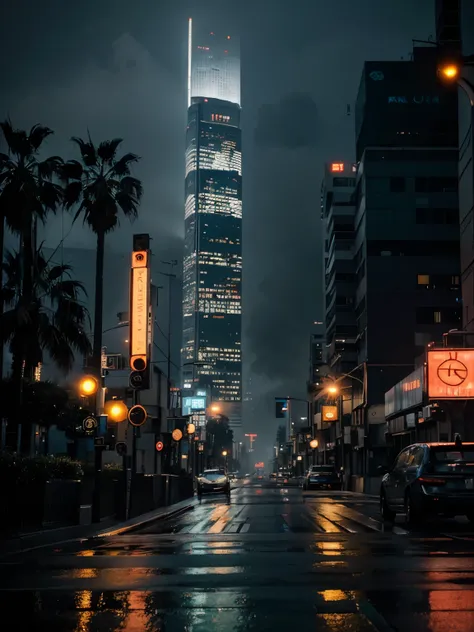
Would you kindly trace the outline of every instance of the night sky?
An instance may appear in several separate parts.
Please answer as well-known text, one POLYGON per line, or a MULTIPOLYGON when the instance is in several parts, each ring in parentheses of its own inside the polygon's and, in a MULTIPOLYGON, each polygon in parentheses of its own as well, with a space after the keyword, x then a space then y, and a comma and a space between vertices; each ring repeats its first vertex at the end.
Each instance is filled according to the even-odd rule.
MULTIPOLYGON (((322 273, 319 241, 320 189, 324 161, 354 159, 354 118, 346 113, 348 103, 352 110, 364 61, 409 59, 412 38, 434 38, 434 0, 338 0, 245 0, 230 2, 167 0, 85 0, 81 2, 6 0, 0 31, 0 118, 10 115, 16 127, 28 127, 40 121, 57 132, 47 145, 47 153, 73 157, 69 136, 91 134, 96 141, 119 136, 125 139, 124 148, 143 157, 134 174, 143 180, 145 191, 139 220, 130 228, 126 221, 108 240, 108 250, 126 255, 131 245, 131 232, 150 232, 154 238, 153 248, 160 258, 181 258, 184 227, 184 136, 186 113, 186 57, 187 17, 206 23, 213 29, 240 35, 242 52, 244 268, 244 349, 246 374, 251 376, 258 420, 247 420, 247 428, 265 429, 273 439, 276 426, 269 397, 284 394, 304 397, 308 368, 308 343, 313 321, 324 319, 321 298, 322 273)), ((95 238, 78 224, 68 235, 66 247, 93 248, 95 238)), ((47 245, 54 247, 61 238, 62 224, 59 219, 48 226, 47 245)))

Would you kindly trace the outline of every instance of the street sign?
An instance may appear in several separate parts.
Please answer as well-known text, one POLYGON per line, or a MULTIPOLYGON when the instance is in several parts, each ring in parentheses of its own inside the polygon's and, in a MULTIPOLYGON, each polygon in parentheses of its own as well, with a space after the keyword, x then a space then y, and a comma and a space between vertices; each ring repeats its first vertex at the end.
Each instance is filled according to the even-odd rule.
POLYGON ((119 456, 123 456, 127 454, 127 444, 124 442, 117 442, 116 445, 116 451, 119 456))
POLYGON ((83 428, 86 433, 90 433, 96 430, 96 429, 98 425, 97 419, 91 416, 87 416, 83 421, 83 428))
POLYGON ((145 408, 138 404, 133 406, 129 410, 128 415, 128 419, 131 425, 137 427, 142 426, 146 421, 147 417, 147 413, 145 408))
POLYGON ((164 445, 162 441, 158 441, 155 446, 157 451, 160 452, 163 450, 164 445))
POLYGON ((175 441, 179 441, 182 439, 183 435, 182 431, 179 429, 177 428, 173 430, 172 435, 172 439, 175 441))

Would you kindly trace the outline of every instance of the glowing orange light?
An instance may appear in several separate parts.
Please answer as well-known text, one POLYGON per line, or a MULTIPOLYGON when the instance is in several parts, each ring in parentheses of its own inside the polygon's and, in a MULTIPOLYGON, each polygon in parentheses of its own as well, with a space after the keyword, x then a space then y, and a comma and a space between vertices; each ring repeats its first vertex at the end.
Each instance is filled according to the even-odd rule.
POLYGON ((105 412, 108 416, 111 421, 120 422, 124 422, 127 418, 128 412, 128 408, 126 404, 122 401, 118 400, 111 400, 106 402, 104 408, 105 412))
POLYGON ((428 379, 428 397, 431 399, 474 399, 474 349, 445 349, 431 350, 427 351, 428 379))
POLYGON ((310 446, 312 449, 316 449, 318 447, 319 443, 317 439, 314 439, 310 441, 310 446))
POLYGON ((344 170, 344 163, 332 163, 331 167, 331 171, 334 172, 343 172, 344 170))
POLYGON ((182 439, 183 435, 182 431, 179 429, 174 429, 172 433, 172 439, 175 441, 179 441, 182 439))
POLYGON ((98 389, 98 382, 96 378, 92 376, 87 376, 82 378, 79 385, 80 394, 84 396, 89 396, 95 394, 98 389))
POLYGON ((453 64, 448 64, 448 65, 441 67, 440 70, 441 75, 446 79, 451 80, 453 80, 457 78, 459 74, 459 68, 457 65, 453 64))

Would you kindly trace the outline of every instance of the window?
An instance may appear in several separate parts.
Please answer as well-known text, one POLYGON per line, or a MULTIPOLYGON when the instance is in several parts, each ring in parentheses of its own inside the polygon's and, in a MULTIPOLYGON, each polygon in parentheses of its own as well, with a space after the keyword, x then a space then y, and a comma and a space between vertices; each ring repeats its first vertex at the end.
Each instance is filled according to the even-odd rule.
POLYGON ((441 311, 434 311, 434 322, 437 323, 441 323, 441 311))
POLYGON ((459 211, 455 208, 416 208, 416 224, 454 225, 459 223, 459 211))
POLYGON ((401 177, 391 177, 390 180, 390 191, 394 193, 405 192, 405 178, 401 177))
POLYGON ((415 192, 457 192, 458 188, 458 181, 456 177, 417 177, 415 180, 415 192))
POLYGON ((460 277, 458 276, 452 276, 451 279, 451 286, 459 286, 460 284, 460 277))
POLYGON ((418 285, 429 285, 430 283, 430 276, 425 274, 418 274, 417 277, 417 281, 418 285))
POLYGON ((405 449, 404 451, 400 453, 396 460, 395 464, 394 469, 402 469, 406 466, 408 458, 409 453, 409 449, 405 449))
POLYGON ((461 307, 418 307, 416 311, 416 322, 419 324, 429 325, 442 323, 447 326, 458 326, 461 319, 461 307))

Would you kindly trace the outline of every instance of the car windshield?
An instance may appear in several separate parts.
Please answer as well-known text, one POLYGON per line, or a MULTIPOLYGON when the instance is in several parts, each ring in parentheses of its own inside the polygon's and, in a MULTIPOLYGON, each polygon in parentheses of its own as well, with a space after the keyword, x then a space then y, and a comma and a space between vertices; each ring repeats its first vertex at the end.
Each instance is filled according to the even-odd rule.
POLYGON ((209 480, 216 480, 225 476, 223 472, 215 471, 205 471, 203 475, 203 477, 209 480))
POLYGON ((431 447, 431 462, 436 472, 441 473, 470 473, 474 472, 474 448, 470 445, 466 450, 441 446, 443 447, 431 447))

